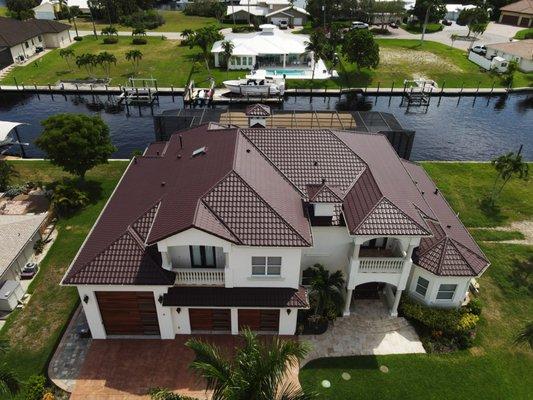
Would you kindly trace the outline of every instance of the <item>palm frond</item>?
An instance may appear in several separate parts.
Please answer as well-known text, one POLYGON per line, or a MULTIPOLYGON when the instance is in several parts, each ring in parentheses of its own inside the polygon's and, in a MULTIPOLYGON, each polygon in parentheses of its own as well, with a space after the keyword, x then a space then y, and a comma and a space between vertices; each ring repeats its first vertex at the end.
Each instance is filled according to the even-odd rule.
POLYGON ((8 395, 9 394, 14 395, 20 391, 20 382, 17 376, 12 370, 8 368, 6 364, 0 364, 0 394, 8 395))
POLYGON ((280 389, 276 398, 278 400, 309 400, 318 398, 317 393, 311 392, 305 392, 300 388, 297 387, 293 384, 287 384, 280 389))

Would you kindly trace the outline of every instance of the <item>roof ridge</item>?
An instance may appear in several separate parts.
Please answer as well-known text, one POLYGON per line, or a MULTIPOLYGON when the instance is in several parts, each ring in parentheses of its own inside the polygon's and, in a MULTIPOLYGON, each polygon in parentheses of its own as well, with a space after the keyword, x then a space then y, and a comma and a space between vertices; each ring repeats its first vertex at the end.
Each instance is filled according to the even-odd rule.
POLYGON ((301 239, 303 243, 308 243, 306 244, 311 245, 298 231, 279 214, 264 198, 235 171, 234 171, 236 176, 265 204, 272 212, 274 212, 277 217, 287 226, 301 239))
MULTIPOLYGON (((426 250, 422 251, 418 250, 418 256, 420 257, 426 254, 431 251, 446 239, 447 239, 447 236, 445 234, 444 236, 436 241, 435 242, 433 245, 429 246, 426 250)), ((417 248, 420 249, 420 247, 417 248)))

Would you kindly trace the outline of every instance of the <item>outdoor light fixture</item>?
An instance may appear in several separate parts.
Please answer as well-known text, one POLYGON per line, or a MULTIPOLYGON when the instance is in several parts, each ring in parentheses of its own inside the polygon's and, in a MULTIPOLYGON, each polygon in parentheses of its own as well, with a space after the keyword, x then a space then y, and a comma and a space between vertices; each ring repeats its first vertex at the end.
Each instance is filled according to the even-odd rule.
POLYGON ((289 316, 292 310, 291 309, 287 309, 286 311, 289 316))
POLYGON ((84 303, 85 303, 87 304, 89 300, 89 296, 88 295, 84 295, 83 299, 84 303))
POLYGON ((158 297, 158 301, 161 305, 163 301, 163 295, 161 295, 158 297))
POLYGON ((176 310, 178 314, 181 312, 181 308, 178 307, 176 310))

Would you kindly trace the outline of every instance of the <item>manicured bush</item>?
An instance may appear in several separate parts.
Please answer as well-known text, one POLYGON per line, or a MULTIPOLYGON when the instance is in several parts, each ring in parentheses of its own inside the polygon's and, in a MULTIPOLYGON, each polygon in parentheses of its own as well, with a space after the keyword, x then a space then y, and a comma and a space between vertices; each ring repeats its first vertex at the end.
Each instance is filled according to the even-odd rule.
POLYGON ((52 203, 53 208, 59 216, 67 216, 72 214, 86 206, 90 201, 89 197, 85 191, 81 189, 76 181, 66 179, 55 186, 53 190, 52 203))
POLYGON ((79 36, 75 36, 73 39, 74 41, 78 41, 78 42, 83 40, 83 37, 79 36))
POLYGON ((147 39, 143 37, 134 37, 132 40, 132 44, 137 45, 143 45, 147 44, 147 39))
POLYGON ((253 26, 245 25, 241 25, 239 26, 235 26, 232 28, 232 32, 235 33, 242 33, 255 32, 256 30, 257 29, 253 26))
POLYGON ((482 305, 481 301, 477 298, 472 298, 469 302, 464 308, 466 310, 470 313, 475 315, 480 316, 482 311, 482 305))
POLYGON ((103 43, 106 44, 114 44, 118 43, 118 37, 114 36, 108 36, 103 39, 103 43))
POLYGON ((145 29, 154 29, 164 24, 165 22, 163 16, 154 10, 149 10, 145 11, 139 11, 129 15, 123 16, 121 19, 121 24, 132 27, 139 27, 145 29))
POLYGON ((27 382, 25 394, 26 394, 25 399, 28 400, 42 400, 45 393, 46 380, 44 376, 40 375, 33 375, 29 377, 27 382))

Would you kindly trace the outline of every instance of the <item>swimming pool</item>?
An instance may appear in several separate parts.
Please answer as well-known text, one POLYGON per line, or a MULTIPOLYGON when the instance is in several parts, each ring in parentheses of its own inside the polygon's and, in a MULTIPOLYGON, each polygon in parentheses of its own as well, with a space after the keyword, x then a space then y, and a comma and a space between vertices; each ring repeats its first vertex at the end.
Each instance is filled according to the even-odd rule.
POLYGON ((266 71, 271 74, 282 75, 284 74, 288 76, 303 76, 307 73, 306 72, 305 70, 297 69, 267 69, 266 71))

